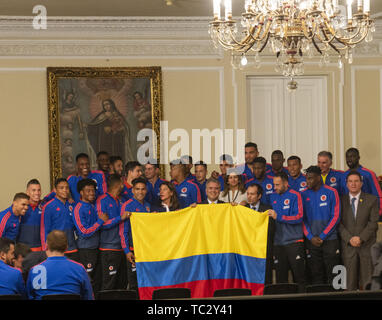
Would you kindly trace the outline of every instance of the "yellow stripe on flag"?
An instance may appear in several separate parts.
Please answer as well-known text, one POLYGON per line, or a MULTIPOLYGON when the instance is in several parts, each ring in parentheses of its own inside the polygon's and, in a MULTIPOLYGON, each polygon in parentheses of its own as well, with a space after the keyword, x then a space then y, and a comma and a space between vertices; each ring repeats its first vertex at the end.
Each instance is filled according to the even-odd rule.
POLYGON ((240 205, 236 206, 229 204, 202 204, 193 208, 189 207, 179 211, 159 213, 132 213, 131 222, 135 257, 137 262, 161 261, 182 258, 196 255, 220 253, 234 253, 259 258, 266 258, 267 237, 268 229, 268 213, 261 213, 240 205))

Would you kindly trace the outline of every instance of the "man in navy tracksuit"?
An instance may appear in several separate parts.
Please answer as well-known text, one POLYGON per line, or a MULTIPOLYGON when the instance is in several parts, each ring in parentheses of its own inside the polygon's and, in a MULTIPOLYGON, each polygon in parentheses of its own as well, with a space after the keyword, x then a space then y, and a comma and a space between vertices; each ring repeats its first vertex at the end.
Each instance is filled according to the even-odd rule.
POLYGON ((343 182, 344 176, 344 172, 340 170, 335 170, 331 168, 332 162, 333 157, 331 152, 327 151, 322 151, 318 153, 317 160, 317 164, 321 171, 321 176, 323 183, 333 188, 335 188, 340 196, 344 193, 342 189, 344 184, 343 182))
POLYGON ((160 172, 159 165, 155 163, 148 163, 144 165, 144 175, 147 180, 147 190, 146 201, 150 203, 151 204, 156 204, 160 203, 160 196, 159 198, 160 187, 165 180, 160 178, 159 176, 160 172))
POLYGON ((67 178, 69 184, 71 196, 74 201, 77 202, 80 200, 80 195, 77 190, 77 184, 80 180, 88 178, 89 179, 93 179, 97 184, 96 194, 96 198, 103 194, 107 191, 106 180, 105 176, 103 171, 94 171, 90 170, 90 164, 88 155, 84 153, 81 153, 76 156, 77 175, 72 175, 67 178))
POLYGON ((78 236, 77 243, 79 255, 79 262, 82 263, 89 275, 93 285, 93 288, 98 288, 102 284, 95 281, 100 280, 95 277, 95 272, 97 265, 99 242, 99 231, 101 227, 109 218, 107 214, 103 213, 98 214, 94 203, 96 192, 96 182, 90 179, 84 179, 79 181, 77 187, 81 196, 80 200, 75 206, 73 214, 73 221, 77 231, 78 236))
POLYGON ((21 219, 26 213, 28 209, 29 205, 29 196, 24 193, 17 193, 13 199, 12 205, 8 208, 0 213, 0 238, 2 237, 10 239, 16 241, 19 234, 20 224, 21 219))
POLYGON ((274 191, 273 186, 273 177, 267 175, 266 172, 266 159, 262 157, 258 157, 253 160, 254 165, 253 166, 253 171, 254 177, 246 181, 245 185, 246 189, 249 185, 256 183, 262 186, 264 192, 263 195, 260 200, 261 203, 271 205, 270 200, 270 196, 273 192, 274 191))
POLYGON ((43 206, 41 216, 41 226, 40 230, 41 236, 41 245, 43 250, 46 250, 46 243, 47 235, 53 230, 61 230, 65 232, 68 240, 68 247, 65 253, 70 259, 78 260, 78 251, 75 239, 75 229, 72 217, 72 215, 75 204, 69 200, 70 191, 69 189, 69 185, 66 179, 62 178, 58 178, 55 182, 56 196, 43 206))
POLYGON ((288 187, 288 176, 283 172, 275 174, 274 183, 275 193, 271 194, 270 199, 273 210, 268 210, 268 215, 275 220, 275 229, 273 255, 274 257, 274 265, 276 272, 276 279, 277 283, 288 283, 288 270, 291 269, 293 274, 294 280, 299 286, 299 291, 304 293, 305 287, 305 268, 304 249, 302 225, 303 217, 303 206, 300 193, 288 187))
POLYGON ((332 283, 333 276, 333 267, 340 264, 340 255, 338 233, 337 228, 340 221, 340 201, 338 193, 334 188, 323 184, 321 177, 321 169, 317 166, 311 166, 306 170, 307 188, 302 194, 304 208, 304 215, 303 228, 306 239, 307 259, 308 270, 312 279, 312 284, 332 283))
POLYGON ((12 266, 12 260, 15 258, 14 255, 15 246, 13 241, 9 239, 5 238, 0 238, 0 295, 12 295, 19 294, 25 298, 25 286, 21 272, 21 271, 13 267, 12 266))
MULTIPOLYGON (((121 240, 121 245, 125 253, 128 265, 129 289, 134 290, 138 290, 136 273, 135 268, 135 259, 133 251, 133 243, 130 220, 129 219, 120 224, 119 232, 121 240)), ((151 208, 149 203, 145 201, 146 193, 147 193, 146 180, 142 178, 138 178, 133 180, 133 198, 124 203, 121 208, 121 214, 127 213, 138 212, 144 212, 149 213, 151 208)))
POLYGON ((41 187, 40 182, 36 179, 32 179, 27 183, 27 187, 26 194, 30 197, 29 202, 29 207, 25 215, 21 217, 19 234, 17 240, 17 241, 25 244, 30 247, 32 251, 41 251, 42 247, 41 246, 40 230, 41 218, 43 203, 41 200, 41 187))
POLYGON ((288 181, 290 188, 296 191, 301 192, 306 189, 307 185, 306 183, 306 179, 305 175, 301 172, 302 167, 301 160, 298 156, 290 156, 287 161, 288 167, 289 176, 288 181))
POLYGON ((82 300, 94 300, 94 297, 89 277, 82 264, 76 262, 65 257, 64 253, 67 249, 67 238, 65 232, 58 230, 53 230, 47 237, 46 253, 48 257, 46 260, 32 268, 29 273, 26 286, 27 294, 29 299, 37 300, 41 300, 43 296, 53 294, 79 294, 82 300))
POLYGON ((103 213, 108 215, 109 219, 102 226, 100 230, 100 238, 99 245, 102 276, 102 283, 101 290, 127 289, 127 280, 126 259, 121 246, 121 240, 119 234, 119 223, 127 218, 129 214, 121 214, 121 202, 119 197, 123 187, 122 177, 117 174, 111 174, 108 179, 108 191, 97 199, 97 211, 99 216, 103 213))

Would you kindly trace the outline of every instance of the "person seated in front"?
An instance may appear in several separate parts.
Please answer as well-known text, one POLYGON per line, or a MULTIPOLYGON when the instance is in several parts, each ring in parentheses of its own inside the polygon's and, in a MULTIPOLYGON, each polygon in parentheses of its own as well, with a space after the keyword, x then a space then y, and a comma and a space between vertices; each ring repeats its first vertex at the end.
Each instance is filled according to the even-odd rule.
POLYGON ((48 234, 46 246, 47 248, 46 253, 48 258, 43 262, 35 266, 30 270, 27 281, 26 288, 27 294, 29 299, 37 300, 41 300, 43 296, 55 294, 75 294, 80 295, 82 300, 94 300, 94 295, 89 277, 83 265, 65 257, 65 252, 68 246, 68 241, 65 232, 60 230, 53 230, 48 234))
POLYGON ((159 188, 159 195, 160 201, 156 203, 154 203, 151 207, 151 212, 166 212, 179 210, 180 208, 179 200, 177 194, 175 186, 171 182, 165 181, 164 181, 159 188))

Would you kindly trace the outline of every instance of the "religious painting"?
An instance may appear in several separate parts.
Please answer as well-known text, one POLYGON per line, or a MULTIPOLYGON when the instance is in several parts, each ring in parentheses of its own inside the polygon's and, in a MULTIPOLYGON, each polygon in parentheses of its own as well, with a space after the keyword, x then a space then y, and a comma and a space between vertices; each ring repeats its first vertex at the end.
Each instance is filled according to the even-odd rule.
POLYGON ((160 153, 159 147, 160 125, 162 116, 161 67, 94 68, 60 68, 48 67, 48 102, 51 185, 57 177, 67 177, 72 174, 76 174, 76 155, 83 153, 88 154, 92 171, 97 169, 96 158, 99 151, 105 151, 111 156, 120 156, 124 163, 137 159, 137 152, 140 146, 147 141, 138 141, 137 136, 140 129, 152 129, 157 137, 152 146, 158 160, 160 153))

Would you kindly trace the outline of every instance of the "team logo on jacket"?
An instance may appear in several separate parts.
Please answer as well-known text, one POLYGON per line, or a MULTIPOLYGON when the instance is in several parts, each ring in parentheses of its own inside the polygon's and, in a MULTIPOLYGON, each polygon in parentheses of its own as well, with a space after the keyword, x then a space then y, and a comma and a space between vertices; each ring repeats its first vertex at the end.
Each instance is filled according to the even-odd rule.
POLYGON ((285 199, 284 201, 284 205, 287 206, 290 204, 290 200, 289 199, 285 199))
POLYGON ((322 200, 320 201, 326 201, 327 198, 326 195, 321 195, 320 199, 322 200))
POLYGON ((70 211, 73 211, 73 206, 70 205, 69 208, 70 211))
POLYGON ((185 187, 181 189, 182 194, 183 193, 186 193, 187 192, 187 188, 185 187))
POLYGON ((335 177, 331 177, 330 180, 331 183, 335 183, 336 182, 336 178, 335 177))
POLYGON ((148 208, 147 206, 146 209, 149 213, 150 209, 149 206, 148 208))
POLYGON ((114 269, 113 266, 109 266, 109 270, 112 271, 114 269))
POLYGON ((271 190, 272 188, 272 184, 266 184, 266 188, 267 190, 271 190))
POLYGON ((300 186, 304 188, 308 185, 307 184, 304 180, 303 182, 301 182, 300 186))

